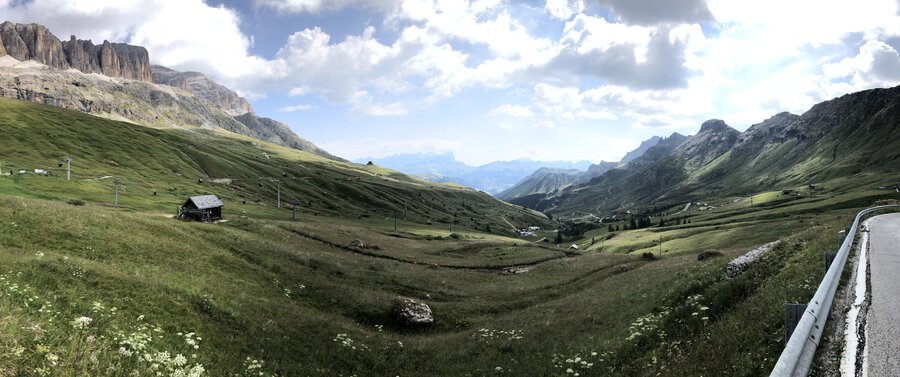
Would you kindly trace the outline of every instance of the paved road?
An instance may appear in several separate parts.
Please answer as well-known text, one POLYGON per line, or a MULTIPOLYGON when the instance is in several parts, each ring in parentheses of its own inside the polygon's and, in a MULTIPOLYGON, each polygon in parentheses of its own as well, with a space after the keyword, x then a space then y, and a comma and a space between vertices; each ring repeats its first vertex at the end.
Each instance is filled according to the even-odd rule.
POLYGON ((869 224, 870 247, 871 303, 867 316, 868 376, 900 376, 900 214, 889 214, 873 218, 869 224))

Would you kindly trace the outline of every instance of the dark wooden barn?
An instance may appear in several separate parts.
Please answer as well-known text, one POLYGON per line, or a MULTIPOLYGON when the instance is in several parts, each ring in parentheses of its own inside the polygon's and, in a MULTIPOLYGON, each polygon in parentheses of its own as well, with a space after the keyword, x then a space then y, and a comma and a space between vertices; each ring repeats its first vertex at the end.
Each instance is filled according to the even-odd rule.
POLYGON ((222 220, 222 208, 224 204, 216 195, 203 195, 201 196, 193 196, 188 198, 181 208, 178 209, 177 216, 180 219, 206 222, 222 220))

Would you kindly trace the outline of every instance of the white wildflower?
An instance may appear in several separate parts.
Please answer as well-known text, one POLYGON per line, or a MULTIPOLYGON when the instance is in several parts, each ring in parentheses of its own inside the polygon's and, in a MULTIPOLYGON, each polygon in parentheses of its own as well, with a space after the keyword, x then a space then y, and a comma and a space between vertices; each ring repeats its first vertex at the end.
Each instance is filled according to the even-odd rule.
POLYGON ((76 318, 73 322, 73 327, 81 329, 87 327, 92 322, 92 318, 91 318, 83 316, 76 318))

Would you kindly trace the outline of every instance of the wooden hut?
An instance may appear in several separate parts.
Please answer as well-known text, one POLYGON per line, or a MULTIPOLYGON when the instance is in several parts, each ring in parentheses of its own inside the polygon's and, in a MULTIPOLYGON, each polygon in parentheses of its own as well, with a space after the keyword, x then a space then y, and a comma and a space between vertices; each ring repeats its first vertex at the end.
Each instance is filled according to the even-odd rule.
POLYGON ((222 208, 225 204, 216 196, 214 195, 190 196, 181 207, 177 210, 177 218, 184 220, 191 220, 205 222, 216 221, 222 219, 222 208))

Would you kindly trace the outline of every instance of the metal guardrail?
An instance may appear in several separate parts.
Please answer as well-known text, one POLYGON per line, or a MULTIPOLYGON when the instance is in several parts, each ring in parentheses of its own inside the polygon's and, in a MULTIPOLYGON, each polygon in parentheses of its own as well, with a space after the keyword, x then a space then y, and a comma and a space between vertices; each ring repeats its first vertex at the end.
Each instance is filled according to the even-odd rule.
POLYGON ((867 214, 880 210, 892 208, 900 208, 900 205, 888 205, 865 209, 858 213, 834 260, 812 298, 770 375, 780 377, 807 376, 828 317, 836 290, 839 284, 840 278, 856 235, 860 220, 867 214))

